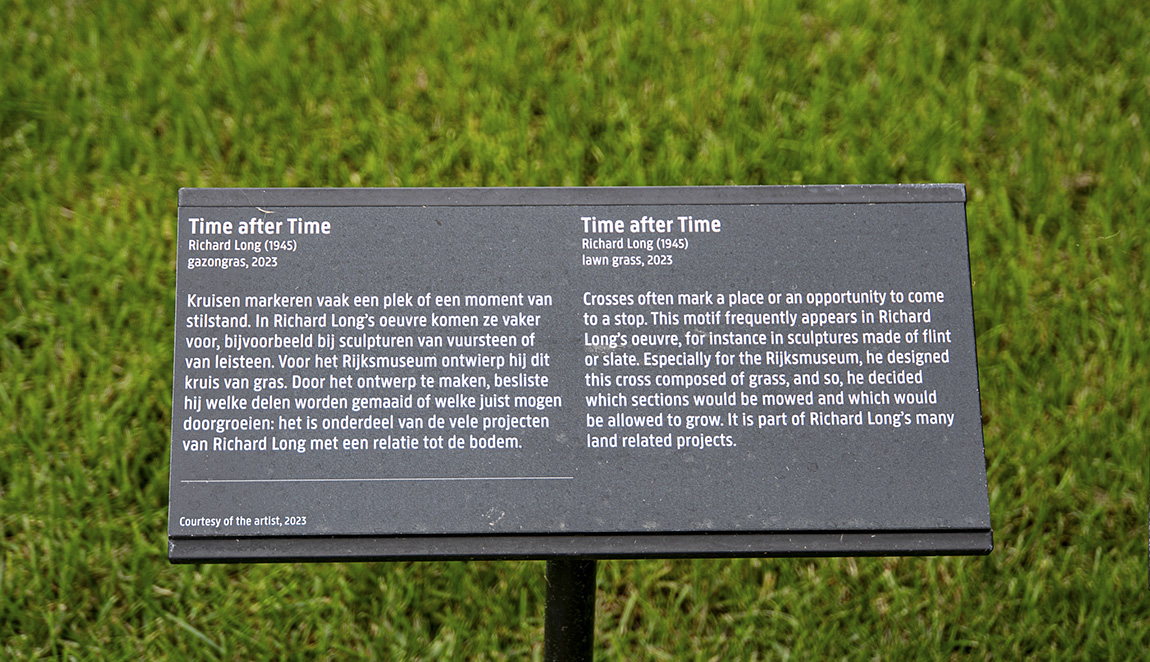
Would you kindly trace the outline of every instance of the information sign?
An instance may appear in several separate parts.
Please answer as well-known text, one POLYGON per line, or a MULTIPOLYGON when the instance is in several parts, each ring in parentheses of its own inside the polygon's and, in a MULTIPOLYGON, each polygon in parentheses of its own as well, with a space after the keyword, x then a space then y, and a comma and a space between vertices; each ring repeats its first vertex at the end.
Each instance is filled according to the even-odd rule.
POLYGON ((183 189, 179 206, 169 536, 174 561, 387 558, 727 556, 989 552, 991 539, 974 338, 963 188, 959 185, 906 186, 457 189, 183 189))

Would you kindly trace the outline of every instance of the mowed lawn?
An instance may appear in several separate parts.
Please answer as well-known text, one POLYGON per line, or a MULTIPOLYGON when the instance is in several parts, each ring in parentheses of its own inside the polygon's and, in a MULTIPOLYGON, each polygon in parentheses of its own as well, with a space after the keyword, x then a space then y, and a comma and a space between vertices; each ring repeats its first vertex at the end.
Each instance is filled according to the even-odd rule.
POLYGON ((988 557, 609 561, 599 563, 596 648, 600 660, 1020 658, 1145 659, 1150 642, 1147 554, 1150 217, 1150 9, 1138 2, 828 2, 522 2, 76 2, 0 0, 0 659, 539 659, 545 586, 541 562, 356 563, 171 566, 166 551, 177 188, 184 186, 453 186, 786 184, 952 182, 965 183, 990 500, 997 549, 988 557))

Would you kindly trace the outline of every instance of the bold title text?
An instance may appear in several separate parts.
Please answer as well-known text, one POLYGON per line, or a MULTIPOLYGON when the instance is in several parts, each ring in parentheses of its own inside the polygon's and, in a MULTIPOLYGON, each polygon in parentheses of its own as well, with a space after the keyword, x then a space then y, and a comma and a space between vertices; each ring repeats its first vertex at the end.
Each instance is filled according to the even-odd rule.
POLYGON ((192 235, 280 235, 285 233, 291 235, 331 235, 331 221, 307 220, 299 218, 288 218, 282 221, 271 221, 253 216, 249 221, 241 221, 237 223, 230 221, 206 220, 202 218, 189 218, 192 235))
POLYGON ((628 222, 622 219, 601 219, 594 216, 580 216, 585 234, 621 234, 628 232, 633 234, 648 233, 668 234, 674 231, 677 227, 680 233, 719 233, 722 229, 721 219, 696 218, 689 215, 668 219, 660 219, 644 215, 638 219, 633 219, 628 222))

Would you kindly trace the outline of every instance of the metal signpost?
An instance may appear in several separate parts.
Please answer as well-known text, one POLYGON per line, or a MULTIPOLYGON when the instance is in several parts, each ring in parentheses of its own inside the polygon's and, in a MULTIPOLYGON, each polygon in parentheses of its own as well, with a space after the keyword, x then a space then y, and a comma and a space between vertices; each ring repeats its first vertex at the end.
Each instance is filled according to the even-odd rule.
POLYGON ((591 649, 595 558, 988 553, 992 545, 979 402, 963 187, 959 185, 890 186, 427 189, 183 189, 180 195, 168 554, 173 562, 503 558, 548 559, 547 652, 591 649))

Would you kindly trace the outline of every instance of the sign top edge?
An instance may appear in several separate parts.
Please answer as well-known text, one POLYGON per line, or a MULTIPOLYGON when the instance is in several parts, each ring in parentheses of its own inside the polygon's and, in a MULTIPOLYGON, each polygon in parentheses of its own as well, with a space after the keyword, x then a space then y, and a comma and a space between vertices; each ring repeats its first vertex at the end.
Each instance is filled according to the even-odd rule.
POLYGON ((325 207, 416 206, 517 206, 679 204, 872 204, 899 203, 966 203, 966 192, 964 184, 907 184, 744 186, 624 187, 429 187, 413 188, 391 187, 369 188, 180 188, 179 201, 180 206, 213 207, 315 206, 325 207))

